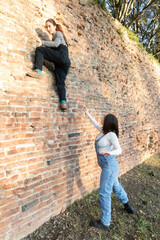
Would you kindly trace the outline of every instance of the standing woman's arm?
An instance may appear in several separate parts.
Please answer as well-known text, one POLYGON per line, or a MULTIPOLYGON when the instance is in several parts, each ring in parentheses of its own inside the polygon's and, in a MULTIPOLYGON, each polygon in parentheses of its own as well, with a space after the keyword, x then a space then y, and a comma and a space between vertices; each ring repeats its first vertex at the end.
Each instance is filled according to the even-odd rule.
POLYGON ((89 114, 88 109, 85 108, 85 112, 86 114, 89 118, 94 126, 95 126, 97 130, 101 132, 102 130, 102 126, 89 114))

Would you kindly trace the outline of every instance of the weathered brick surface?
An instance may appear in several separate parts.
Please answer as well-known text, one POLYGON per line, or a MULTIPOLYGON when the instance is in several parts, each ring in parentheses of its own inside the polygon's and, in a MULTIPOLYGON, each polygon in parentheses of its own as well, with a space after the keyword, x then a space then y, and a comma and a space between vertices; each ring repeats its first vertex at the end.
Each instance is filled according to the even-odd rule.
POLYGON ((137 45, 129 40, 126 34, 121 38, 115 30, 119 28, 119 24, 103 11, 96 6, 89 6, 86 1, 70 0, 38 0, 34 1, 28 0, 2 0, 0 8, 0 21, 1 27, 0 50, 0 157, 0 239, 9 240, 17 240, 31 232, 51 217, 65 210, 66 206, 87 193, 98 187, 100 170, 97 165, 94 147, 94 140, 97 132, 83 112, 81 106, 86 105, 94 117, 100 122, 106 113, 112 112, 119 118, 120 126, 120 142, 124 153, 118 159, 120 167, 120 175, 144 160, 148 156, 158 150, 160 117, 159 112, 159 99, 160 93, 159 89, 160 69, 137 45), (45 20, 50 17, 56 18, 57 22, 62 24, 68 39, 71 62, 72 62, 66 81, 67 95, 69 109, 65 114, 59 109, 57 92, 54 83, 54 76, 44 67, 44 76, 41 80, 25 77, 27 70, 33 66, 36 33, 46 36, 44 26, 45 20))

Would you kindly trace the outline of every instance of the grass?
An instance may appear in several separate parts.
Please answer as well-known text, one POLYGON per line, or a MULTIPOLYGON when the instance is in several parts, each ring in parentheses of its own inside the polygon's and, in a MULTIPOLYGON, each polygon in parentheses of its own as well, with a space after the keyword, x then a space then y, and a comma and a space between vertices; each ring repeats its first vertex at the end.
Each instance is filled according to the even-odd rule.
POLYGON ((160 62, 151 54, 149 54, 150 58, 155 61, 159 66, 160 64, 160 62))
POLYGON ((126 191, 129 197, 131 205, 136 209, 136 214, 132 215, 123 211, 123 207, 122 205, 114 194, 112 196, 112 218, 110 231, 106 232, 89 226, 90 221, 94 219, 99 219, 101 215, 98 190, 94 191, 81 199, 76 201, 66 209, 66 211, 52 218, 33 233, 27 236, 24 240, 37 240, 41 239, 58 240, 110 240, 159 240, 160 232, 159 224, 160 222, 160 173, 160 156, 158 155, 145 159, 147 160, 125 174, 120 178, 120 182, 126 191))
POLYGON ((101 3, 100 0, 90 0, 90 4, 94 5, 99 4, 101 7, 101 3))

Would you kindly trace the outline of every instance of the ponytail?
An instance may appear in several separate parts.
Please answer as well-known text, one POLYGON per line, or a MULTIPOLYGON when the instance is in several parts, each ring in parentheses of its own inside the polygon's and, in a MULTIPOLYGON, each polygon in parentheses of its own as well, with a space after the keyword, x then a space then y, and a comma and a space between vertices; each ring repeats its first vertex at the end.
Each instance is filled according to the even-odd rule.
POLYGON ((53 24, 53 26, 56 26, 56 31, 58 31, 62 32, 64 38, 67 45, 68 47, 68 43, 66 37, 60 24, 55 24, 57 23, 53 20, 55 19, 49 18, 51 19, 46 20, 46 22, 49 22, 53 24))
POLYGON ((66 37, 60 24, 56 24, 56 31, 58 31, 62 32, 63 35, 66 43, 68 47, 68 43, 66 37))

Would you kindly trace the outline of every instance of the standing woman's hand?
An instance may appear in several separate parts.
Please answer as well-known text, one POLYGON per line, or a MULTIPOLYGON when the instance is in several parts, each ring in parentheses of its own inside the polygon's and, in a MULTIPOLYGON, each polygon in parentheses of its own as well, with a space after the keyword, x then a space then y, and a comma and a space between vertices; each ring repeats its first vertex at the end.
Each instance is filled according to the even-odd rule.
POLYGON ((98 152, 101 153, 99 154, 110 156, 110 153, 106 151, 102 150, 98 152))
POLYGON ((41 46, 42 44, 42 40, 40 38, 36 38, 36 44, 37 46, 41 46))
POLYGON ((85 113, 87 114, 88 113, 88 109, 86 107, 82 106, 85 113))

